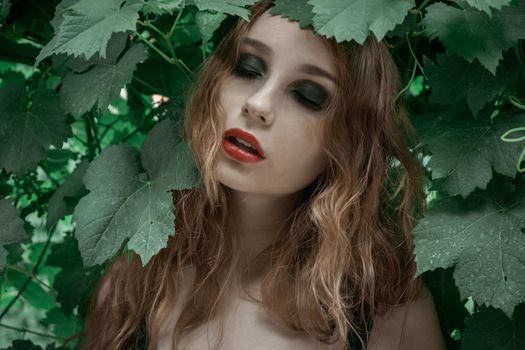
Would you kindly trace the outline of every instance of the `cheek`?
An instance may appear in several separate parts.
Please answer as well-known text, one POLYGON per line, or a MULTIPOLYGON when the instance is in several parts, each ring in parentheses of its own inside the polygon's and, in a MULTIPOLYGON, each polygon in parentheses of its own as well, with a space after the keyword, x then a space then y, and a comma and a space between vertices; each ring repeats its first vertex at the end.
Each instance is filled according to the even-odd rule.
POLYGON ((327 158, 325 153, 322 148, 321 132, 321 127, 318 123, 302 130, 292 130, 286 135, 281 135, 275 144, 281 145, 278 165, 282 168, 278 170, 281 175, 281 179, 286 181, 291 184, 295 181, 296 190, 300 190, 306 187, 318 177, 327 164, 327 158))

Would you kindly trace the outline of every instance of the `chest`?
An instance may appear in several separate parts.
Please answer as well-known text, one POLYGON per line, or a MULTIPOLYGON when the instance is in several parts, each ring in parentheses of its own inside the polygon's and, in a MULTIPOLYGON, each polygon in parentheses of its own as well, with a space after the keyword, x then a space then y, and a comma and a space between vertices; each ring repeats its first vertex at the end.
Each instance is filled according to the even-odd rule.
MULTIPOLYGON (((179 344, 179 349, 192 350, 203 350, 207 349, 228 350, 254 349, 261 350, 269 349, 310 350, 334 350, 343 348, 341 344, 333 345, 326 345, 305 333, 291 330, 281 325, 272 319, 268 311, 260 304, 240 295, 240 293, 233 293, 234 297, 230 298, 223 308, 225 311, 221 313, 222 320, 214 319, 202 324, 196 328, 183 334, 179 344), (220 340, 221 327, 222 322, 222 338, 220 340)), ((189 287, 183 285, 180 296, 159 334, 159 341, 157 350, 172 350, 172 330, 189 296, 189 287)))

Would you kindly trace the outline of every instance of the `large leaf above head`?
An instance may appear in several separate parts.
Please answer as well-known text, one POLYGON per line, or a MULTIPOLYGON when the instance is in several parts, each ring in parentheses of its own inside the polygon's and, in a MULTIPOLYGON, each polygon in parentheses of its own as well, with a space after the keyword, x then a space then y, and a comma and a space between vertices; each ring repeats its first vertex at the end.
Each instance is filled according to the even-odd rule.
POLYGON ((76 236, 85 266, 101 264, 116 254, 123 244, 129 239, 127 247, 138 253, 144 265, 162 248, 166 246, 168 236, 174 234, 172 197, 170 190, 191 188, 197 186, 200 180, 190 152, 180 135, 176 121, 165 120, 153 128, 142 147, 140 154, 134 148, 124 145, 110 147, 91 163, 84 178, 85 187, 91 192, 80 200, 74 212, 74 219, 76 223, 76 236))
POLYGON ((425 119, 431 119, 417 128, 423 141, 432 153, 428 166, 431 171, 433 180, 439 180, 439 184, 448 194, 453 195, 459 194, 465 198, 476 188, 484 189, 493 175, 493 168, 496 172, 513 178, 516 173, 516 163, 521 153, 522 148, 520 144, 503 142, 499 137, 511 128, 522 126, 525 115, 509 113, 500 115, 493 120, 485 115, 474 118, 463 101, 438 116, 425 116, 425 119))
POLYGON ((445 104, 454 104, 465 98, 471 112, 475 115, 483 108, 485 104, 503 93, 505 89, 519 74, 520 66, 514 51, 510 50, 505 53, 503 62, 498 68, 495 76, 482 67, 480 63, 476 60, 470 63, 459 57, 453 56, 438 55, 437 58, 438 65, 430 64, 425 64, 425 71, 429 79, 429 83, 432 88, 432 93, 430 98, 430 102, 445 104))
POLYGON ((427 8, 427 14, 422 22, 426 26, 425 30, 431 38, 438 37, 444 44, 448 54, 456 54, 471 62, 476 59, 494 75, 502 55, 503 51, 515 46, 519 39, 525 39, 525 2, 519 1, 517 5, 506 6, 493 14, 491 19, 487 14, 468 7, 462 9, 440 3, 433 4, 427 8))
POLYGON ((126 35, 115 35, 108 44, 107 59, 102 59, 97 57, 93 58, 88 61, 84 61, 77 59, 72 61, 69 65, 70 70, 63 79, 63 85, 59 95, 61 99, 62 105, 66 111, 76 117, 79 117, 90 110, 94 107, 100 111, 105 111, 112 100, 119 96, 121 89, 132 80, 133 74, 138 64, 147 58, 145 47, 141 44, 131 44, 129 48, 124 48, 126 41, 126 35))
POLYGON ((11 85, 0 89, 0 150, 0 168, 19 173, 35 168, 39 162, 46 157, 46 151, 52 144, 60 149, 63 141, 72 133, 66 122, 66 117, 60 105, 58 95, 52 90, 37 90, 33 93, 32 102, 28 100, 25 85, 11 85))
POLYGON ((39 64, 43 59, 54 54, 62 53, 77 57, 81 56, 86 60, 97 54, 102 58, 106 58, 106 47, 113 33, 132 31, 136 29, 136 23, 139 17, 138 12, 144 4, 139 0, 79 0, 56 15, 62 16, 60 21, 55 20, 58 26, 52 39, 41 51, 37 57, 35 65, 39 64))
POLYGON ((463 0, 471 6, 477 9, 485 12, 490 15, 492 14, 492 9, 501 9, 503 5, 504 6, 508 5, 513 0, 463 0))
POLYGON ((6 262, 7 252, 4 247, 6 245, 21 242, 27 238, 24 229, 24 221, 20 218, 17 210, 9 201, 4 199, 5 200, 0 200, 0 222, 2 223, 0 226, 0 272, 3 271, 6 262))
POLYGON ((478 350, 482 349, 501 350, 521 350, 525 348, 525 305, 521 303, 515 310, 511 320, 500 310, 495 309, 491 307, 480 307, 480 310, 471 317, 465 321, 466 327, 463 335, 462 350, 478 350))
POLYGON ((300 27, 303 28, 313 24, 313 6, 307 2, 309 0, 274 0, 275 5, 269 10, 272 15, 279 15, 287 18, 290 20, 299 22, 300 27))
POLYGON ((393 29, 396 25, 403 22, 408 10, 415 6, 414 0, 309 0, 308 3, 313 6, 315 30, 322 35, 335 38, 339 42, 353 40, 362 45, 371 31, 379 41, 382 39, 388 31, 393 29))
POLYGON ((176 10, 181 10, 185 0, 148 0, 143 6, 141 10, 144 14, 153 14, 157 15, 172 14, 176 10))
POLYGON ((489 185, 486 191, 477 190, 464 200, 456 196, 443 199, 427 212, 414 229, 415 251, 418 273, 441 267, 445 268, 455 265, 454 278, 463 299, 471 295, 476 302, 500 308, 510 317, 515 306, 525 300, 525 234, 521 231, 525 224, 525 182, 521 181, 511 196, 505 189, 506 184, 499 175, 489 185))
POLYGON ((257 0, 187 0, 186 5, 194 5, 201 11, 214 11, 231 15, 238 16, 246 20, 249 20, 249 15, 250 13, 247 7, 257 2, 257 0))

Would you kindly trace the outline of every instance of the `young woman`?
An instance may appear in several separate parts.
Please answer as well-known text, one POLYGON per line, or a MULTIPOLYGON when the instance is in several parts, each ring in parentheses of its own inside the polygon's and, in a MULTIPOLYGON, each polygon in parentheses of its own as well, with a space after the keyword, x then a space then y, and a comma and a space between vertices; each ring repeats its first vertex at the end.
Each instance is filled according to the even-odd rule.
POLYGON ((93 303, 83 349, 346 349, 445 349, 431 297, 414 279, 411 232, 416 216, 424 207, 419 168, 407 144, 413 133, 401 100, 394 100, 401 86, 396 68, 385 46, 370 37, 363 46, 355 44, 341 45, 317 36, 293 22, 268 14, 269 1, 254 5, 250 22, 238 21, 203 68, 188 105, 185 132, 203 176, 203 188, 174 193, 176 236, 145 268, 136 257, 129 264, 126 256, 119 259, 108 269, 93 303))

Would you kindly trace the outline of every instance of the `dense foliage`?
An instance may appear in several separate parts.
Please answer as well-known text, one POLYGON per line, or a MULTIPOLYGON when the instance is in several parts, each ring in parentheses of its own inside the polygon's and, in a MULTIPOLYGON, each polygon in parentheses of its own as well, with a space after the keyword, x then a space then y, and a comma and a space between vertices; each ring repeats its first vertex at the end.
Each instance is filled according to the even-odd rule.
MULTIPOLYGON (((231 16, 249 17, 250 0, 0 0, 0 305, 0 347, 7 349, 75 349, 86 312, 87 298, 110 258, 125 251, 135 251, 145 265, 165 245, 169 235, 174 234, 170 189, 199 186, 199 178, 189 152, 179 133, 186 92, 201 63, 213 50, 231 16)), ((301 26, 313 25, 318 34, 361 43, 371 34, 387 43, 399 67, 405 85, 397 98, 404 98, 421 140, 415 151, 426 168, 429 210, 414 229, 418 274, 422 274, 433 294, 449 349, 476 350, 525 349, 525 341, 525 65, 525 0, 277 0, 272 12, 299 21, 301 26)))

